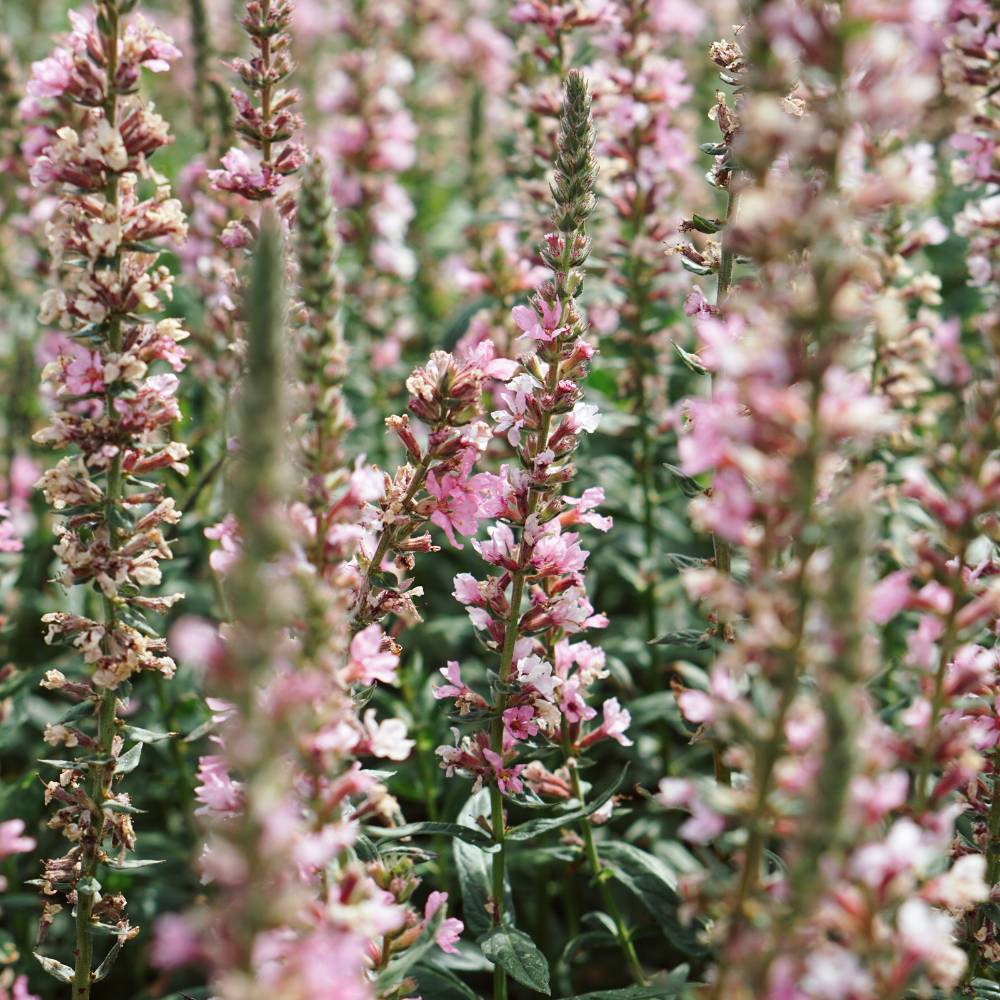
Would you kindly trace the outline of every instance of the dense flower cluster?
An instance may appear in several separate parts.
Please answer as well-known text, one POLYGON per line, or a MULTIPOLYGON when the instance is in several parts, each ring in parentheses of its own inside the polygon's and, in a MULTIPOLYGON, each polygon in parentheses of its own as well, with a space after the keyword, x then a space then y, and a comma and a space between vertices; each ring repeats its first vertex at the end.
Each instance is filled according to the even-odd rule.
POLYGON ((101 973, 105 975, 120 946, 139 931, 130 924, 121 892, 101 892, 101 867, 121 865, 136 843, 129 795, 113 787, 138 764, 143 743, 118 716, 134 677, 146 671, 171 677, 176 666, 146 615, 166 612, 181 595, 153 596, 146 592, 161 583, 160 563, 172 555, 163 532, 180 518, 174 500, 147 477, 160 470, 186 471, 187 448, 170 440, 169 428, 179 417, 176 373, 185 367, 184 332, 179 320, 154 317, 172 292, 169 268, 158 262, 157 241, 182 242, 186 228, 181 206, 147 160, 170 140, 164 120, 134 93, 141 68, 164 72, 180 53, 167 37, 139 15, 125 23, 114 0, 107 0, 92 18, 72 14, 73 31, 52 56, 34 65, 29 90, 33 97, 71 101, 81 112, 35 160, 31 174, 36 185, 55 184, 62 193, 47 229, 53 272, 61 284, 44 295, 39 320, 65 331, 64 347, 42 374, 54 390, 49 424, 34 436, 38 444, 71 452, 44 473, 38 485, 61 519, 56 528, 60 582, 65 586, 92 585, 103 600, 101 619, 61 611, 45 615, 46 641, 72 645, 90 669, 82 677, 49 670, 42 686, 65 693, 75 704, 60 721, 45 727, 46 743, 84 751, 77 759, 48 762, 60 770, 59 778, 46 783, 46 801, 57 805, 50 825, 61 830, 71 845, 66 855, 46 862, 40 884, 46 897, 43 929, 67 903, 74 909, 77 928, 75 968, 45 957, 42 963, 81 998, 90 995, 94 926, 109 926, 116 941, 101 973), (140 179, 151 188, 148 197, 140 195, 140 179))
MULTIPOLYGON (((279 198, 287 177, 300 169, 305 157, 305 149, 293 139, 302 126, 302 119, 295 109, 299 94, 282 86, 295 68, 289 52, 290 39, 287 30, 294 11, 293 0, 248 0, 241 22, 255 51, 251 59, 236 58, 230 64, 248 91, 232 89, 231 98, 236 115, 234 129, 260 157, 254 157, 234 146, 222 157, 222 169, 211 172, 210 178, 216 189, 232 192, 250 201, 261 201, 279 198)), ((234 230, 229 233, 229 241, 238 241, 239 233, 234 230)))
POLYGON ((492 345, 487 343, 463 362, 443 350, 434 352, 426 365, 417 368, 405 382, 410 395, 409 410, 426 428, 426 441, 421 444, 407 414, 386 418, 386 424, 402 443, 409 460, 391 477, 384 473, 384 488, 364 519, 366 531, 359 556, 364 573, 355 609, 355 629, 392 613, 414 621, 420 618, 412 599, 422 593, 405 574, 412 570, 415 553, 435 550, 430 533, 414 534, 431 523, 441 528, 453 546, 462 547, 455 533, 468 537, 475 534, 482 519, 486 517, 484 478, 471 475, 472 468, 491 440, 491 429, 481 418, 484 383, 492 379, 507 380, 513 375, 514 363, 493 357, 492 345), (396 585, 376 579, 387 570, 398 578, 396 585))

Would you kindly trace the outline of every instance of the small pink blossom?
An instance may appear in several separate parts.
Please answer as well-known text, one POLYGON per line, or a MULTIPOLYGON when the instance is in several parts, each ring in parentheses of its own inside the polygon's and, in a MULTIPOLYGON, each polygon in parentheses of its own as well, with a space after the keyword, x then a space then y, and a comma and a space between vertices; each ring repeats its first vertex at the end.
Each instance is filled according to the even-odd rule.
POLYGON ((562 307, 558 300, 551 303, 540 299, 541 314, 537 313, 533 308, 521 305, 513 307, 511 315, 517 327, 528 337, 542 343, 548 343, 557 338, 562 332, 560 324, 562 317, 562 307))
POLYGON ((198 773, 199 784, 195 787, 195 797, 201 805, 195 810, 195 814, 220 819, 230 818, 240 814, 244 806, 244 792, 242 783, 233 780, 223 757, 215 755, 209 755, 199 758, 198 773))
POLYGON ((347 679, 352 682, 356 682, 367 685, 376 682, 391 684, 396 683, 396 671, 399 664, 399 656, 383 638, 382 627, 377 623, 368 626, 355 635, 350 644, 350 659, 347 671, 347 679))
POLYGON ((507 794, 520 794, 523 790, 523 783, 520 776, 526 765, 518 764, 509 767, 504 764, 502 757, 490 748, 483 748, 483 756, 492 769, 497 783, 502 793, 507 794))
POLYGON ((503 714, 503 720, 506 730, 514 741, 520 741, 538 734, 539 728, 534 716, 534 711, 530 705, 523 705, 506 709, 503 714))
MULTIPOLYGON (((436 932, 435 941, 442 951, 454 954, 458 952, 455 945, 464 929, 464 925, 462 921, 456 918, 446 917, 436 932)), ((447 903, 448 893, 435 891, 430 894, 425 905, 424 916, 425 921, 429 922, 441 907, 447 903)))
POLYGON ((15 854, 32 851, 36 846, 36 842, 32 837, 24 836, 25 824, 21 818, 0 822, 0 859, 6 858, 15 854))
POLYGON ((868 614, 877 625, 884 625, 908 606, 911 596, 910 582, 911 574, 906 570, 900 570, 889 574, 873 587, 869 595, 868 614))

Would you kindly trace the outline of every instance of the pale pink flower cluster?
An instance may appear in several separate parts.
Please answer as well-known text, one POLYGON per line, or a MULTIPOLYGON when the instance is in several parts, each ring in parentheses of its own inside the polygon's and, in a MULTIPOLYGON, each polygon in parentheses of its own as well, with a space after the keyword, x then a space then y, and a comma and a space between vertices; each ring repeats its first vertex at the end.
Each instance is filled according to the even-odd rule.
POLYGON ((861 336, 873 313, 883 321, 920 281, 901 267, 873 275, 859 233, 891 203, 900 213, 927 200, 918 165, 901 168, 879 144, 883 129, 910 129, 936 98, 937 67, 929 34, 897 5, 849 5, 856 30, 845 47, 819 7, 778 0, 762 5, 745 51, 719 42, 712 58, 746 89, 735 109, 719 98, 716 117, 745 172, 730 179, 739 201, 720 245, 685 254, 696 270, 718 273, 726 246, 754 260, 753 277, 739 279, 722 307, 711 307, 698 292, 687 301, 705 368, 712 373, 711 395, 685 401, 680 468, 692 478, 711 472, 711 486, 690 504, 696 525, 735 545, 749 567, 748 584, 710 566, 685 573, 688 595, 711 608, 718 649, 700 687, 677 691, 679 711, 714 749, 717 780, 664 779, 658 796, 665 808, 687 812, 678 835, 697 843, 718 843, 733 828, 747 830, 732 882, 700 874, 685 884, 686 912, 711 912, 720 949, 708 996, 832 999, 900 995, 912 988, 956 989, 967 967, 954 916, 972 913, 989 896, 986 861, 962 848, 949 868, 961 788, 973 787, 989 737, 977 719, 992 705, 997 656, 975 638, 997 615, 988 566, 965 567, 964 558, 983 516, 997 505, 995 471, 982 407, 955 404, 971 369, 956 346, 942 382, 955 410, 940 404, 943 427, 964 425, 963 441, 944 459, 933 432, 924 431, 925 464, 892 489, 924 510, 908 544, 914 568, 891 572, 866 596, 866 524, 873 498, 886 499, 872 448, 897 428, 896 396, 874 390, 861 336), (900 680, 911 702, 891 728, 866 690, 875 643, 865 612, 881 626, 902 613, 915 612, 900 680), (785 91, 773 64, 755 90, 754 58, 771 52, 786 71, 785 91), (811 287, 808 305, 789 291, 803 281, 811 287), (884 99, 905 80, 908 94, 899 104, 884 99), (765 862, 765 846, 783 859, 779 867, 765 862))
MULTIPOLYGON (((98 19, 71 14, 73 32, 51 57, 35 64, 28 92, 42 105, 57 98, 64 122, 34 160, 31 177, 55 196, 55 206, 46 229, 56 286, 43 295, 39 319, 66 332, 60 352, 44 369, 52 406, 47 425, 33 436, 37 444, 70 452, 42 474, 37 484, 60 517, 56 525, 58 578, 65 586, 93 585, 104 600, 102 620, 59 611, 44 615, 47 642, 63 642, 79 651, 90 670, 67 677, 59 670, 48 670, 41 685, 86 707, 65 723, 47 725, 43 738, 52 745, 83 750, 81 758, 59 762, 59 779, 46 782, 45 799, 56 807, 48 826, 62 831, 70 845, 65 856, 44 862, 40 884, 45 899, 39 943, 65 901, 73 909, 80 941, 92 920, 115 927, 121 943, 134 936, 122 893, 98 893, 93 887, 112 845, 124 855, 136 845, 129 794, 113 790, 125 772, 126 736, 117 726, 120 687, 146 671, 172 676, 176 666, 146 614, 166 612, 182 595, 150 596, 161 581, 160 563, 172 555, 165 535, 181 514, 162 484, 150 480, 160 470, 186 473, 187 448, 171 440, 170 427, 179 417, 176 374, 188 358, 181 344, 187 335, 178 320, 155 318, 172 292, 172 278, 156 247, 183 243, 186 233, 184 214, 162 177, 148 165, 150 156, 171 141, 165 121, 137 93, 141 68, 164 73, 181 54, 165 35, 138 14, 129 20, 103 7, 98 19)), ((89 981, 91 949, 76 949, 76 981, 89 981)))

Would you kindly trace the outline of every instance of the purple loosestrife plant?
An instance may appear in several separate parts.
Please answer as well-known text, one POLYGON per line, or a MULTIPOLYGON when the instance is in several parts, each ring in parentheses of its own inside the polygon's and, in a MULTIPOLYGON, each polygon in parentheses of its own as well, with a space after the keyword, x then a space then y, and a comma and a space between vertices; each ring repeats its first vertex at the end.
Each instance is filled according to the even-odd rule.
MULTIPOLYGON (((349 607, 358 578, 351 557, 361 535, 356 529, 364 494, 357 487, 358 470, 347 475, 335 502, 335 451, 304 453, 315 474, 307 483, 314 503, 321 486, 330 509, 319 506, 315 522, 299 500, 286 507, 291 486, 289 457, 276 430, 284 425, 281 331, 284 325, 278 287, 283 269, 277 223, 263 227, 248 288, 249 352, 243 404, 243 452, 234 485, 234 503, 245 541, 227 580, 235 619, 224 644, 213 653, 212 680, 233 701, 222 706, 221 754, 202 758, 198 794, 210 833, 202 868, 220 895, 215 908, 163 926, 159 941, 160 964, 208 963, 223 1000, 279 995, 296 1000, 340 1000, 344 997, 394 1000, 412 991, 407 949, 434 944, 451 951, 462 925, 445 914, 446 893, 431 893, 420 913, 410 904, 420 882, 404 854, 380 853, 363 863, 355 849, 362 822, 368 828, 397 823, 400 808, 375 774, 361 769, 360 757, 405 760, 412 745, 398 719, 377 721, 371 707, 360 717, 353 693, 376 681, 391 682, 399 658, 374 625, 350 639, 349 607), (279 525, 290 522, 304 538, 299 548, 279 525), (327 525, 322 546, 314 544, 319 523, 327 525), (211 948, 201 941, 208 929, 211 948)), ((329 338, 337 325, 329 292, 334 282, 322 170, 308 171, 299 222, 312 228, 301 236, 301 273, 310 337, 329 338)), ((328 394, 337 392, 335 374, 307 366, 305 372, 328 394)))
POLYGON ((608 249, 610 286, 599 311, 591 309, 591 322, 612 340, 621 343, 628 362, 618 382, 618 397, 629 401, 636 428, 634 456, 642 499, 641 526, 643 559, 641 599, 647 641, 659 637, 659 611, 656 507, 658 468, 655 442, 670 413, 666 375, 673 350, 662 318, 662 302, 676 296, 683 273, 674 261, 658 252, 670 232, 678 198, 692 176, 692 155, 683 117, 693 89, 682 61, 664 56, 655 40, 661 23, 656 6, 645 0, 618 0, 613 5, 613 23, 595 36, 602 55, 588 69, 596 96, 597 151, 608 163, 602 170, 602 197, 613 211, 600 240, 608 249))
MULTIPOLYGON (((749 30, 751 76, 733 149, 745 171, 738 214, 729 220, 725 239, 757 264, 756 275, 728 305, 726 320, 698 325, 716 381, 712 399, 690 399, 691 432, 681 441, 682 466, 689 475, 713 470, 713 489, 691 505, 697 522, 737 547, 749 564, 749 586, 716 569, 689 572, 687 587, 734 627, 734 642, 716 654, 704 690, 682 691, 677 697, 684 717, 712 732, 736 778, 729 784, 666 778, 660 801, 691 813, 678 832, 688 841, 735 846, 733 879, 703 878, 688 882, 689 907, 710 910, 719 949, 709 996, 899 996, 923 983, 950 990, 961 978, 965 959, 953 940, 953 920, 937 907, 960 911, 984 895, 981 877, 968 863, 929 879, 945 860, 954 822, 945 781, 931 809, 929 773, 939 745, 929 736, 940 724, 959 627, 969 628, 996 606, 987 594, 941 603, 944 628, 929 627, 926 642, 943 641, 926 711, 903 712, 898 733, 882 722, 864 682, 873 675, 871 629, 862 621, 867 604, 886 622, 885 587, 866 597, 866 507, 884 472, 871 459, 872 445, 895 426, 886 398, 870 392, 871 366, 861 334, 872 317, 880 288, 861 239, 868 216, 882 210, 892 172, 873 151, 868 176, 851 176, 844 150, 859 136, 912 128, 936 96, 934 47, 903 5, 848 5, 841 12, 817 3, 759 4, 749 30), (901 79, 910 81, 906 102, 883 101, 901 79), (922 720, 925 730, 910 743, 905 728, 922 720), (724 839, 727 828, 746 832, 742 841, 724 839), (899 815, 912 786, 908 815, 899 815)), ((920 565, 960 576, 960 551, 935 559, 925 544, 920 565)), ((962 781, 960 743, 944 752, 946 773, 962 781)), ((986 453, 972 419, 966 454, 981 461, 986 453)), ((980 500, 990 507, 992 486, 982 481, 980 500)), ((893 578, 889 589, 908 591, 908 582, 893 578)), ((957 514, 968 530, 975 512, 957 514)))
MULTIPOLYGON (((575 799, 586 809, 576 758, 607 737, 628 745, 629 714, 613 698, 605 701, 600 724, 591 723, 598 712, 585 701, 590 685, 605 675, 603 653, 585 641, 571 642, 570 637, 607 623, 586 598, 583 573, 587 555, 571 526, 586 523, 607 531, 611 522, 593 511, 603 498, 601 489, 587 490, 579 500, 562 494, 576 472, 571 460, 582 435, 597 428, 597 408, 580 400, 593 349, 585 339, 586 325, 576 303, 591 245, 584 228, 593 208, 596 171, 590 97, 583 77, 573 70, 567 76, 552 189, 556 208, 541 253, 553 277, 538 288, 529 306, 515 307, 512 318, 523 333, 519 372, 500 393, 500 409, 494 412, 495 428, 515 450, 518 461, 482 477, 489 512, 498 522, 488 529, 489 540, 472 543, 482 558, 499 571, 480 582, 467 573, 455 577, 455 592, 485 644, 500 657, 489 699, 465 685, 457 661, 441 670, 449 683, 436 688, 435 697, 454 699, 458 720, 490 719, 489 726, 438 750, 443 768, 471 775, 490 791, 492 835, 499 849, 493 854, 491 916, 496 931, 482 945, 496 960, 494 996, 506 996, 505 959, 492 940, 509 932, 510 917, 503 910, 506 847, 503 796, 522 793, 526 784, 542 794, 575 799), (536 760, 529 762, 531 749, 537 743, 561 747, 565 765, 554 774, 536 760)), ((589 820, 585 814, 580 821, 588 858, 635 979, 644 979, 628 932, 604 880, 589 820)))
POLYGON ((136 847, 130 797, 115 787, 138 765, 145 735, 127 725, 119 714, 137 675, 149 671, 172 677, 175 666, 146 614, 165 612, 181 595, 158 597, 146 593, 161 582, 160 562, 171 557, 161 526, 178 522, 174 501, 148 477, 168 468, 183 474, 187 447, 170 441, 169 428, 179 418, 176 372, 184 368, 183 330, 177 320, 154 317, 171 293, 171 273, 158 261, 161 241, 183 242, 186 226, 180 206, 148 159, 170 140, 165 121, 137 95, 141 69, 165 72, 180 53, 170 40, 140 15, 126 18, 136 4, 102 0, 91 18, 71 13, 73 31, 51 56, 33 66, 32 93, 40 99, 59 98, 78 112, 36 160, 31 172, 36 185, 58 185, 58 207, 48 229, 53 275, 60 283, 44 295, 40 320, 57 325, 67 336, 65 352, 47 365, 43 376, 55 391, 50 423, 35 435, 36 443, 68 452, 38 483, 60 520, 56 530, 61 584, 91 586, 103 607, 99 617, 60 612, 44 615, 47 642, 66 643, 79 652, 90 669, 81 674, 49 670, 42 685, 63 693, 75 703, 60 722, 46 726, 45 741, 57 747, 78 748, 78 757, 53 762, 61 776, 46 784, 46 800, 57 805, 49 825, 62 831, 71 845, 65 856, 45 862, 40 884, 46 897, 39 940, 63 904, 72 908, 77 923, 74 967, 40 955, 43 967, 81 1000, 106 975, 123 944, 138 933, 127 917, 122 893, 102 891, 102 871, 142 865, 126 856, 136 847), (112 944, 97 969, 93 965, 95 935, 104 930, 112 944), (140 180, 151 184, 149 197, 139 195, 140 180))

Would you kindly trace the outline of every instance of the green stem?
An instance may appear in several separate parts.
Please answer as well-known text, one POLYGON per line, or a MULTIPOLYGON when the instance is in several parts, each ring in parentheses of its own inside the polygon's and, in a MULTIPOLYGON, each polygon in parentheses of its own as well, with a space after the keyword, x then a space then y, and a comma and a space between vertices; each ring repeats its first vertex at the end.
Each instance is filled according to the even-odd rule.
MULTIPOLYGON (((384 527, 371 560, 363 577, 357 602, 357 607, 359 611, 363 608, 368 595, 371 590, 374 578, 391 543, 399 540, 394 527, 384 527)), ((400 505, 402 511, 406 512, 409 504, 423 484, 432 461, 432 455, 428 452, 423 458, 400 505)), ((365 623, 356 615, 351 630, 357 632, 365 623)))
MULTIPOLYGON (((735 186, 737 182, 736 175, 731 175, 729 181, 725 219, 727 227, 723 232, 721 253, 716 294, 716 308, 720 308, 724 303, 732 284, 733 272, 735 260, 735 253, 727 236, 729 223, 736 214, 738 202, 738 194, 735 186)), ((732 555, 730 543, 713 532, 712 539, 715 566, 719 572, 729 576, 731 572, 732 555)), ((723 631, 723 638, 726 639, 727 623, 721 623, 723 631)))
POLYGON ((961 589, 961 557, 959 557, 959 566, 950 581, 951 603, 944 625, 944 629, 939 651, 938 663, 931 702, 931 712, 927 732, 929 737, 923 742, 914 783, 914 812, 918 814, 926 808, 928 793, 927 789, 933 757, 933 749, 931 745, 945 701, 944 683, 948 667, 952 659, 958 636, 957 618, 961 589))
MULTIPOLYGON (((92 832, 85 836, 81 854, 81 874, 77 884, 74 967, 72 994, 74 1000, 89 1000, 93 973, 93 937, 90 930, 96 892, 93 882, 102 856, 106 822, 103 803, 110 796, 114 773, 114 762, 92 769, 90 796, 98 812, 91 816, 92 832)), ((116 3, 108 3, 108 14, 106 83, 107 93, 103 108, 106 119, 113 127, 117 124, 117 96, 115 82, 117 72, 120 19, 116 3)), ((116 726, 117 698, 114 690, 104 689, 98 708, 98 736, 96 752, 99 757, 111 757, 116 726)), ((104 517, 110 549, 117 548, 117 530, 113 514, 121 500, 122 486, 122 466, 120 450, 108 470, 104 508, 104 517)), ((117 624, 117 608, 114 600, 105 596, 103 600, 106 649, 117 624)), ((121 317, 113 314, 109 320, 107 344, 113 354, 121 351, 121 317)), ((118 175, 111 175, 104 194, 108 203, 117 214, 119 196, 118 175)), ((118 422, 109 388, 105 397, 105 406, 111 420, 118 422)), ((114 255, 114 270, 120 270, 120 249, 114 255)))
MULTIPOLYGON (((502 923, 506 858, 506 850, 502 793, 494 782, 490 787, 493 835, 500 848, 492 855, 492 886, 494 906, 494 921, 498 926, 502 923)), ((510 603, 499 667, 499 681, 505 685, 509 678, 517 638, 521 607, 528 570, 521 567, 512 574, 510 603)), ((494 752, 502 756, 503 738, 503 714, 506 707, 506 695, 499 691, 496 696, 495 715, 491 727, 491 745, 494 752)), ((494 1000, 505 1000, 507 993, 506 973, 497 965, 494 970, 494 1000)), ((547 445, 552 413, 544 412, 538 432, 538 452, 544 451, 547 445)), ((561 367, 558 361, 552 361, 546 390, 551 397, 558 384, 561 367)), ((525 568, 528 556, 528 544, 523 535, 519 544, 517 565, 525 568)), ((539 494, 531 488, 528 492, 526 521, 535 510, 539 494)))
MULTIPOLYGON (((583 816, 579 822, 587 858, 606 911, 615 924, 616 934, 632 978, 637 985, 645 985, 646 978, 637 954, 630 930, 623 917, 607 881, 609 873, 602 863, 598 853, 589 816, 583 816)), ((581 808, 585 807, 586 801, 579 777, 577 764, 571 753, 568 728, 564 719, 562 725, 562 744, 566 764, 570 774, 572 791, 581 808)))

